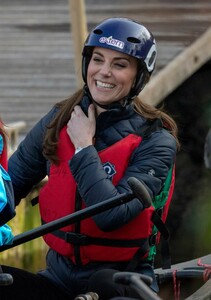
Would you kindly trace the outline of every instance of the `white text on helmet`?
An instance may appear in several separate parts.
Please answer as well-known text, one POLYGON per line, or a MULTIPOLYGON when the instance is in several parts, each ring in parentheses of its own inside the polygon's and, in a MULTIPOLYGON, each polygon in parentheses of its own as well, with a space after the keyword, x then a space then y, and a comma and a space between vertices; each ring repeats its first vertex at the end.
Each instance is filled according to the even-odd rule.
POLYGON ((101 37, 99 41, 101 43, 105 43, 112 46, 122 49, 124 48, 124 42, 121 41, 116 39, 113 39, 111 35, 110 37, 101 37))

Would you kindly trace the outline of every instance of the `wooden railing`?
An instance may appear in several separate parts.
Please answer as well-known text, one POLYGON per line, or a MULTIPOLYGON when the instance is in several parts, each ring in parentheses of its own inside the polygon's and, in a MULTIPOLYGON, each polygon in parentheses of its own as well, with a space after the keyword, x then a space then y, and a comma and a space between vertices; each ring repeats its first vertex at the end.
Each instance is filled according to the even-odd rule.
POLYGON ((166 97, 177 88, 186 80, 191 76, 204 65, 211 60, 211 26, 197 39, 188 47, 170 62, 154 77, 150 81, 143 90, 140 95, 141 100, 145 101, 145 102, 154 106, 158 104, 166 97))

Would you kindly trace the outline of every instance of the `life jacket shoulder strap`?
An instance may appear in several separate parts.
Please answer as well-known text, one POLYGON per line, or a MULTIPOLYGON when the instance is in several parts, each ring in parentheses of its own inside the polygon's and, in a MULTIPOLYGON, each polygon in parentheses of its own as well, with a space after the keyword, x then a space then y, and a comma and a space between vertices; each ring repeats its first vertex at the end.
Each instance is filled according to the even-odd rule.
POLYGON ((167 269, 171 267, 171 258, 169 246, 170 234, 165 222, 166 222, 166 220, 170 204, 172 199, 175 181, 175 165, 174 163, 168 173, 165 183, 160 194, 153 199, 154 200, 153 204, 155 208, 155 210, 152 216, 151 221, 152 221, 154 225, 153 236, 154 237, 156 238, 152 245, 154 246, 160 242, 160 237, 162 238, 161 243, 161 249, 162 267, 163 269, 167 269))

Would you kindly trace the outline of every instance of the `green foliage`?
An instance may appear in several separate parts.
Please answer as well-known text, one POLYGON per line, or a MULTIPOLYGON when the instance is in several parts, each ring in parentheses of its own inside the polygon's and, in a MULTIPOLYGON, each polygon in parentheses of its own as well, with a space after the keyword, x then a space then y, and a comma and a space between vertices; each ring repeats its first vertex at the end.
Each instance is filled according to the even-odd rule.
POLYGON ((173 263, 184 261, 205 255, 211 252, 211 220, 210 216, 211 208, 211 170, 205 168, 204 159, 204 147, 206 136, 211 125, 211 87, 210 83, 211 69, 211 64, 208 63, 184 83, 173 93, 169 97, 165 99, 165 108, 173 116, 177 123, 179 128, 179 136, 181 144, 181 151, 178 153, 176 163, 176 183, 174 195, 168 218, 168 223, 171 233, 171 250, 173 263))
MULTIPOLYGON (((31 241, 7 250, 1 253, 0 254, 0 258, 1 264, 11 265, 15 267, 19 267, 31 271, 36 271, 45 267, 45 256, 47 248, 42 238, 38 238, 31 241)), ((15 236, 29 230, 35 228, 40 225, 40 221, 39 210, 38 205, 32 208, 30 200, 37 195, 37 191, 33 191, 27 198, 22 200, 20 204, 16 209, 16 214, 15 218, 8 223, 11 227, 15 236)))

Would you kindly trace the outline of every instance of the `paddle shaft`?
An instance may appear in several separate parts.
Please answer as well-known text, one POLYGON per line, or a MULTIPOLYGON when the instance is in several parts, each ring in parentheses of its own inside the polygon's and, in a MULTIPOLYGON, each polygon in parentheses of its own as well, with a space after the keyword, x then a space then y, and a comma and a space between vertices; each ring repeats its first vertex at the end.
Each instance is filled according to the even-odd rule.
POLYGON ((57 230, 66 226, 80 221, 93 216, 97 214, 127 202, 131 201, 135 197, 133 193, 129 194, 124 193, 124 194, 119 195, 109 199, 102 202, 73 213, 66 216, 50 222, 33 229, 20 234, 15 236, 13 240, 13 243, 9 245, 5 245, 0 247, 0 252, 14 247, 42 236, 55 230, 57 230))

